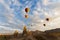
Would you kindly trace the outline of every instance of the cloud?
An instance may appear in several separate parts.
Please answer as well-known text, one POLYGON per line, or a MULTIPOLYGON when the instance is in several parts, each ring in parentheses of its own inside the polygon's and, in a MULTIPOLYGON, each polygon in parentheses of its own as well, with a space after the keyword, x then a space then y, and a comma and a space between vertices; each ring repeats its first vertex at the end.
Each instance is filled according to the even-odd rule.
POLYGON ((50 4, 49 0, 43 0, 43 4, 46 5, 50 4))
MULTIPOLYGON (((60 10, 59 10, 60 9, 59 7, 60 7, 58 2, 58 6, 56 6, 57 5, 57 2, 56 5, 54 6, 54 4, 53 5, 51 4, 50 5, 47 5, 47 3, 49 3, 49 2, 46 3, 46 5, 48 6, 48 9, 49 9, 48 11, 41 8, 40 2, 37 3, 38 5, 35 7, 35 10, 32 11, 33 15, 30 15, 30 18, 31 18, 31 24, 32 26, 29 27, 30 28, 30 30, 40 30, 40 31, 51 30, 52 29, 60 28, 59 25, 60 24, 59 20, 60 20, 60 16, 59 13, 60 13, 60 10), (45 18, 47 18, 48 17, 51 20, 49 22, 46 21, 45 18), (43 16, 45 17, 42 19, 40 18, 40 16, 42 17, 43 16), (46 27, 43 26, 44 23, 46 24, 46 27), (53 9, 50 9, 49 7, 52 7, 53 9), (43 15, 41 16, 41 15, 43 15), (42 20, 44 20, 42 21, 42 20), (51 5, 52 5, 52 6, 51 5), (54 16, 53 16, 54 15, 54 16), (53 25, 53 26, 52 25, 53 25)), ((44 0, 47 1, 47 0, 44 0)))
POLYGON ((17 31, 21 33, 23 31, 19 29, 14 29, 9 27, 1 26, 0 27, 0 31, 1 29, 0 34, 7 34, 5 33, 11 34, 15 32, 17 30, 19 30, 17 31), (10 29, 10 30, 9 31, 9 29, 10 29))
POLYGON ((41 21, 43 20, 40 18, 43 18, 39 16, 43 15, 44 17, 43 11, 44 13, 43 9, 41 9, 40 1, 39 3, 38 1, 35 8, 36 9, 32 11, 33 15, 28 15, 31 17, 28 17, 32 20, 30 22, 31 24, 29 25, 33 25, 29 27, 31 31, 32 30, 44 30, 43 27, 42 23, 43 25, 42 21, 43 23, 44 21, 45 20, 41 21))
MULTIPOLYGON (((15 31, 15 30, 21 31, 20 28, 22 28, 22 26, 24 26, 26 24, 22 20, 20 20, 15 17, 16 16, 14 13, 15 12, 14 9, 12 10, 12 8, 10 8, 10 5, 7 4, 4 2, 4 0, 1 0, 0 3, 2 5, 0 7, 2 6, 1 10, 0 10, 0 14, 2 14, 0 15, 2 18, 1 20, 6 22, 0 22, 0 28, 6 29, 5 30, 14 30, 15 31), (3 11, 1 11, 3 8, 5 8, 3 13, 3 11), (4 17, 2 17, 3 15, 4 17), (4 20, 2 20, 4 18, 4 20), (7 20, 5 21, 5 19, 7 20), (18 26, 20 26, 18 27, 18 26), (2 13, 1 12, 2 12, 2 13), (2 16, 1 15, 2 15, 2 16), (19 29, 18 29, 19 28, 19 29)), ((17 2, 17 0, 16 1, 14 1, 14 3, 15 5, 19 6, 20 4, 17 2), (17 2, 17 3, 16 2, 17 2), (18 4, 19 4, 19 5, 18 4)))

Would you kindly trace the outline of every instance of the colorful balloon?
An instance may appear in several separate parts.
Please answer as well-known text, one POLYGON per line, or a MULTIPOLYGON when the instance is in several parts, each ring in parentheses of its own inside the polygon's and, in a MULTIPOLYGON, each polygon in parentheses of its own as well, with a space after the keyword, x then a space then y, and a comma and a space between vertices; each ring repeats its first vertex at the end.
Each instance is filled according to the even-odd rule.
POLYGON ((28 18, 28 15, 26 13, 25 18, 28 18))
POLYGON ((25 12, 27 13, 31 10, 29 8, 25 8, 25 12))

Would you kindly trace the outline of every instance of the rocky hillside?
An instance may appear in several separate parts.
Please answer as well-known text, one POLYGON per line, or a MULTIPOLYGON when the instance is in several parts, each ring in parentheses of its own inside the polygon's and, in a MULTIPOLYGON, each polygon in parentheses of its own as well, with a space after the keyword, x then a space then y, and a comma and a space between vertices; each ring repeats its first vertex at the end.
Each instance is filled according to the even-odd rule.
POLYGON ((15 32, 14 34, 10 35, 2 35, 0 36, 0 40, 60 40, 60 30, 59 32, 60 29, 48 30, 44 32, 36 30, 37 31, 27 31, 27 29, 25 27, 22 33, 15 32))

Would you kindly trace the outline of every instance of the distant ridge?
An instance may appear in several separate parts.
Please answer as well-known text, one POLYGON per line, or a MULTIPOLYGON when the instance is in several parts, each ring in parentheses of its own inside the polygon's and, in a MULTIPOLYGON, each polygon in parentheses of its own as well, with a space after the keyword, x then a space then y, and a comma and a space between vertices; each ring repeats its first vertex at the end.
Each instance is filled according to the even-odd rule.
POLYGON ((45 33, 51 33, 55 32, 60 33, 60 28, 56 28, 58 29, 46 30, 45 33))

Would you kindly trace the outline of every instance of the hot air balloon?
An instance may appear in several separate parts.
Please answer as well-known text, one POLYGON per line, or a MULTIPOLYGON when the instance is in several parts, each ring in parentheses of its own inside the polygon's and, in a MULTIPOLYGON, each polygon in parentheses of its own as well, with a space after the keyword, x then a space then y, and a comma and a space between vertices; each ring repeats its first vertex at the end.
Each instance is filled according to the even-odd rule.
POLYGON ((29 8, 25 8, 25 12, 27 13, 31 10, 29 8))
POLYGON ((32 27, 34 25, 29 25, 32 27))
POLYGON ((49 21, 49 18, 46 18, 46 21, 49 21))
POLYGON ((43 26, 46 26, 46 24, 43 24, 43 26))
POLYGON ((28 15, 26 13, 25 18, 28 18, 28 15))

